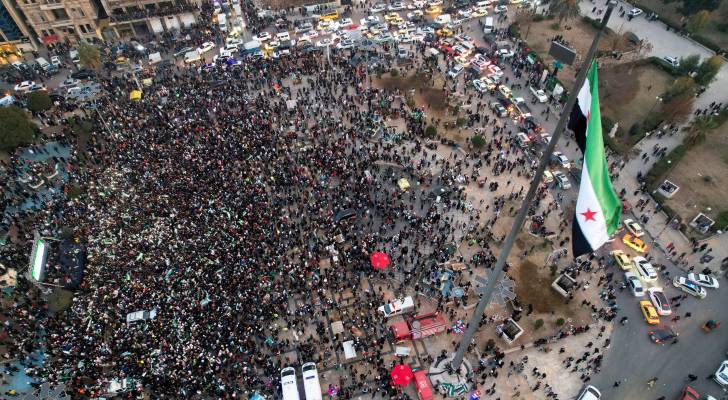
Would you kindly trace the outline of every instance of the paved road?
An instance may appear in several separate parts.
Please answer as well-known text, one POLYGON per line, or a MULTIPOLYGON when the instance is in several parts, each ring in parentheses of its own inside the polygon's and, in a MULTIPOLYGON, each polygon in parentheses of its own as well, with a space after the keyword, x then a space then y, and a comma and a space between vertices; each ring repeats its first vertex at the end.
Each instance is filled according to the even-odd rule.
MULTIPOLYGON (((668 31, 666 25, 659 21, 648 21, 643 15, 628 21, 626 17, 620 17, 619 9, 621 5, 626 11, 633 7, 627 2, 621 0, 607 26, 617 32, 632 32, 642 39, 646 39, 652 46, 649 56, 661 57, 668 56, 680 58, 695 54, 705 57, 715 55, 713 51, 679 34, 672 30, 668 31)), ((702 108, 714 101, 723 102, 728 101, 728 91, 724 90, 728 85, 728 66, 724 65, 709 88, 696 100, 696 107, 702 108)), ((600 18, 595 14, 591 12, 596 5, 588 0, 582 0, 580 6, 582 14, 595 18, 600 18)), ((605 8, 603 0, 597 0, 598 7, 605 8)))

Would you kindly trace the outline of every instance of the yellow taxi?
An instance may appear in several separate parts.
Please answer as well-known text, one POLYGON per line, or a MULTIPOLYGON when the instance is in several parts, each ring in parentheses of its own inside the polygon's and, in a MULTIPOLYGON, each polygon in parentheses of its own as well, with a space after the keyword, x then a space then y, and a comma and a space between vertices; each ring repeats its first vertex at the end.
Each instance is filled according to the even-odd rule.
POLYGON ((476 7, 473 12, 471 16, 475 18, 485 16, 488 14, 487 9, 486 7, 476 7))
POLYGON ((641 311, 647 323, 651 325, 656 325, 660 323, 659 315, 658 315, 656 310, 649 300, 643 300, 639 302, 641 311))
POLYGON ((616 263, 620 268, 624 270, 628 270, 632 268, 633 264, 629 257, 621 250, 616 250, 611 252, 611 256, 612 255, 616 263))
POLYGON ((335 20, 339 18, 339 14, 338 11, 333 11, 319 17, 319 20, 322 21, 331 21, 335 20))
MULTIPOLYGON (((554 179, 553 174, 550 170, 546 169, 548 170, 544 170, 543 176, 542 178, 543 182, 549 184, 554 182, 554 179)), ((482 78, 481 81, 483 80, 482 78)))
POLYGON ((446 28, 444 28, 437 30, 436 33, 438 36, 445 37, 449 37, 453 35, 453 32, 450 30, 446 28))
POLYGON ((115 64, 120 65, 126 64, 129 62, 128 58, 127 58, 123 56, 116 57, 115 64))
POLYGON ((401 19, 401 17, 398 13, 394 12, 387 14, 384 16, 384 20, 387 22, 391 22, 393 20, 397 19, 401 19))
POLYGON ((389 21, 388 21, 390 25, 392 25, 396 26, 405 23, 404 19, 400 18, 402 17, 398 17, 393 19, 392 19, 389 21))
POLYGON ((441 13, 441 8, 433 5, 433 6, 428 7, 425 11, 425 13, 432 15, 441 13))
POLYGON ((456 56, 454 59, 455 62, 464 66, 464 67, 468 67, 470 63, 470 62, 466 56, 460 55, 461 56, 456 56))
POLYGON ((630 234, 626 234, 622 240, 624 244, 636 251, 642 253, 646 252, 646 244, 640 239, 630 234))

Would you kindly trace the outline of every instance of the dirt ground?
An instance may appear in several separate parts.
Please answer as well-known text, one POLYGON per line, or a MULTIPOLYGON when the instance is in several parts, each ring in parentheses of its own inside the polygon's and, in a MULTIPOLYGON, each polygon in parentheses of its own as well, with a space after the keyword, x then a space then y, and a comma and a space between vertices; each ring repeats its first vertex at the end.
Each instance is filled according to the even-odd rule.
MULTIPOLYGON (((554 29, 554 25, 558 20, 547 20, 532 22, 526 40, 531 47, 546 63, 550 64, 555 60, 548 53, 553 38, 557 35, 562 35, 569 46, 577 52, 577 58, 575 64, 578 64, 581 57, 585 55, 591 43, 595 33, 595 28, 579 19, 576 19, 568 22, 564 22, 563 26, 554 29)), ((571 66, 565 65, 563 70, 558 73, 559 80, 569 88, 573 86, 575 78, 576 72, 571 66)), ((610 40, 610 35, 605 35, 598 48, 603 51, 611 51, 615 49, 613 40, 610 40)), ((630 49, 621 43, 615 48, 619 51, 626 51, 630 49)), ((521 28, 521 33, 523 36, 528 28, 521 28)))
POLYGON ((728 209, 728 124, 709 134, 705 142, 692 149, 670 172, 667 179, 679 186, 680 190, 671 198, 666 200, 665 204, 671 208, 681 216, 684 221, 689 221, 701 212, 715 219, 720 211, 728 209))
POLYGON ((608 117, 619 124, 622 136, 615 137, 616 141, 630 148, 635 144, 636 138, 630 138, 628 132, 631 126, 636 123, 644 120, 651 110, 658 110, 658 102, 657 97, 667 89, 672 82, 673 78, 660 69, 650 64, 638 65, 633 67, 632 63, 610 65, 600 70, 599 74, 600 82, 599 86, 602 115, 608 117))

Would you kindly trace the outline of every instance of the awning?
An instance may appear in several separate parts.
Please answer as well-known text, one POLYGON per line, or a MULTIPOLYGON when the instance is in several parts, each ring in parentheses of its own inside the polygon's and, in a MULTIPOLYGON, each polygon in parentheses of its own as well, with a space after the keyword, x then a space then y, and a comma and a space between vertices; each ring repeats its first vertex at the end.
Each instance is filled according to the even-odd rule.
POLYGON ((390 375, 393 385, 400 386, 408 386, 413 379, 413 374, 411 369, 408 365, 404 364, 398 364, 391 370, 390 375))
POLYGON ((356 351, 354 345, 354 340, 350 340, 342 343, 343 346, 345 358, 349 359, 357 357, 356 351))
POLYGON ((429 379, 423 369, 418 371, 414 372, 414 377, 415 383, 420 400, 432 400, 433 398, 432 388, 429 379))
POLYGON ((196 19, 194 15, 190 13, 186 13, 179 16, 183 27, 188 28, 192 26, 196 23, 196 19))
POLYGON ((164 30, 164 28, 160 19, 158 18, 150 18, 149 22, 151 27, 152 32, 156 34, 162 33, 164 30))

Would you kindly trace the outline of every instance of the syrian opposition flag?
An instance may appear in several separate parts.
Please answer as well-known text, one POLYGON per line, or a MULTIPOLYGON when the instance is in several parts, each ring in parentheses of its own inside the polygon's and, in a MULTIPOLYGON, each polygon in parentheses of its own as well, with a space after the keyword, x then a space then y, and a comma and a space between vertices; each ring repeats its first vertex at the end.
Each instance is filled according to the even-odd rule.
POLYGON ((577 101, 570 115, 569 128, 574 131, 577 143, 584 154, 583 168, 581 174, 581 181, 572 231, 573 253, 575 257, 594 251, 608 241, 610 236, 614 234, 620 224, 621 203, 610 181, 603 141, 598 91, 597 64, 593 62, 584 85, 578 93, 577 101))

